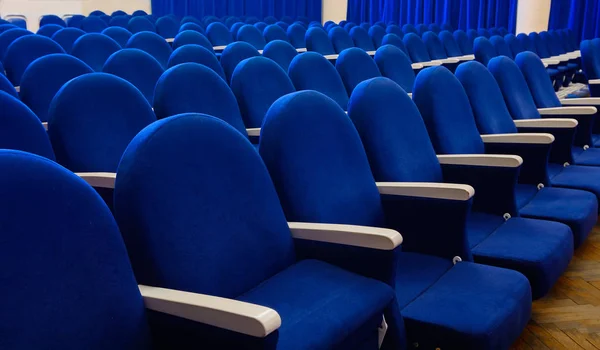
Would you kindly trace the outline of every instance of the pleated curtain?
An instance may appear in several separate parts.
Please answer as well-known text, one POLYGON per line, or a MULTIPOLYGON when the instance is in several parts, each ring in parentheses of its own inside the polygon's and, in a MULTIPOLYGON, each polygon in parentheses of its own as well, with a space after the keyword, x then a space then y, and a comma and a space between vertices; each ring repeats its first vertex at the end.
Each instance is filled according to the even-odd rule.
POLYGON ((569 28, 573 29, 580 39, 588 39, 600 37, 600 0, 552 0, 549 27, 551 29, 558 29, 569 28))

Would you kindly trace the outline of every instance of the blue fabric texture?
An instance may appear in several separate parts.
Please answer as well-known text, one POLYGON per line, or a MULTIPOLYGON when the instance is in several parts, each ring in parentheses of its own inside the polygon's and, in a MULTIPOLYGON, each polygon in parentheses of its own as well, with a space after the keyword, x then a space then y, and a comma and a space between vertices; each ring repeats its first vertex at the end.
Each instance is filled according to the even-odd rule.
POLYGON ((85 18, 81 20, 79 28, 81 29, 87 33, 100 33, 109 26, 108 25, 108 24, 98 17, 94 16, 90 16, 85 18))
POLYGON ((208 39, 209 39, 213 46, 225 46, 233 42, 233 38, 228 28, 224 24, 217 22, 211 24, 207 27, 206 34, 208 39))
POLYGON ((335 50, 338 54, 344 50, 355 46, 351 36, 347 31, 340 27, 335 27, 329 31, 328 36, 332 43, 335 50))
MULTIPOLYGON (((4 92, 18 99, 19 99, 19 95, 16 90, 12 83, 11 83, 5 75, 1 74, 0 75, 0 91, 4 92)), ((2 67, 0 64, 0 69, 2 69, 2 67)))
POLYGON ((227 84, 231 81, 231 77, 238 63, 248 58, 252 57, 259 56, 258 50, 251 45, 245 42, 234 42, 225 48, 222 53, 220 62, 225 74, 227 84))
POLYGON ((286 31, 279 26, 275 24, 271 24, 266 27, 263 31, 263 36, 267 43, 276 40, 288 41, 287 35, 286 31))
POLYGON ((287 31, 287 35, 290 42, 295 48, 305 48, 306 46, 305 36, 307 30, 302 24, 294 23, 288 27, 287 31))
POLYGON ((383 76, 392 80, 400 86, 407 93, 411 94, 415 79, 415 75, 411 65, 411 62, 407 55, 400 49, 391 45, 384 45, 377 50, 374 59, 382 75, 383 76))
POLYGON ((144 31, 133 35, 127 43, 126 48, 130 48, 142 50, 149 54, 159 62, 163 68, 166 68, 169 58, 172 53, 172 47, 161 37, 158 34, 146 31, 144 31))
POLYGON ((357 48, 351 48, 342 52, 337 59, 335 66, 345 85, 347 93, 350 95, 356 86, 362 81, 376 77, 380 77, 381 74, 376 63, 364 50, 357 48))
POLYGON ((137 133, 156 119, 149 104, 140 91, 127 81, 112 75, 101 73, 84 74, 71 80, 58 91, 50 106, 48 116, 48 133, 56 154, 57 162, 75 172, 115 172, 125 148, 137 133))
POLYGON ((552 83, 548 75, 542 73, 545 73, 545 67, 537 55, 531 52, 524 52, 517 55, 515 59, 516 64, 518 65, 526 81, 532 96, 538 108, 562 107, 562 106, 553 88, 552 83))
POLYGON ((382 40, 382 46, 388 45, 392 45, 395 46, 403 51, 407 56, 408 58, 408 53, 404 44, 402 40, 402 36, 399 36, 395 34, 390 33, 390 34, 385 35, 383 39, 382 40))
POLYGON ((74 28, 63 28, 53 34, 51 38, 61 46, 66 53, 70 53, 73 45, 76 40, 80 37, 86 33, 80 29, 74 28))
POLYGON ((124 29, 127 29, 127 27, 130 17, 126 15, 120 15, 116 16, 113 16, 109 22, 109 27, 120 27, 124 29))
POLYGON ((201 64, 211 69, 225 80, 225 77, 223 69, 214 53, 209 51, 204 46, 189 44, 174 50, 169 59, 168 66, 170 68, 179 64, 191 62, 201 64))
POLYGON ((0 261, 7 265, 12 264, 14 268, 0 273, 3 284, 0 323, 2 330, 0 344, 3 348, 62 348, 67 344, 76 348, 96 349, 117 348, 150 348, 150 338, 145 309, 119 230, 109 210, 95 191, 80 178, 57 164, 41 157, 19 151, 1 150, 0 165, 12 171, 0 174, 3 201, 1 203, 4 238, 1 248, 0 261), (31 250, 32 241, 40 245, 31 250))
POLYGON ((450 31, 442 30, 438 35, 448 56, 451 57, 464 56, 456 40, 453 35, 450 31))
POLYGON ((127 29, 119 27, 110 27, 106 29, 101 33, 111 38, 115 41, 123 48, 125 48, 128 42, 132 35, 127 29))
POLYGON ((129 21, 127 26, 127 30, 134 34, 141 32, 147 31, 152 32, 156 32, 156 30, 155 26, 151 21, 144 17, 138 16, 136 17, 132 17, 129 21))
POLYGON ((185 45, 189 45, 191 44, 195 45, 199 45, 203 47, 212 52, 214 52, 213 48, 213 44, 202 34, 196 31, 190 30, 185 30, 187 31, 182 31, 177 34, 174 40, 172 45, 174 50, 185 45))
POLYGON ((80 60, 72 56, 64 54, 52 54, 40 58, 31 63, 23 75, 20 87, 20 98, 38 117, 42 121, 48 121, 48 111, 51 101, 62 86, 72 79, 81 75, 86 74, 93 73, 93 70, 86 64, 80 60))
MULTIPOLYGON (((328 55, 336 53, 331 41, 328 36, 327 32, 321 28, 317 27, 312 27, 307 30, 305 35, 305 39, 306 47, 308 51, 314 51, 323 55, 328 55)), ((1 35, 0 40, 1 42, 1 35)))
POLYGON ((265 47, 263 51, 263 56, 268 58, 274 61, 287 73, 291 62, 298 54, 295 48, 287 41, 275 40, 268 43, 265 47))
POLYGON ((510 48, 502 36, 495 35, 490 38, 490 41, 494 47, 496 51, 497 55, 501 55, 506 56, 510 58, 514 58, 514 57, 510 48))
POLYGON ((473 54, 473 41, 470 40, 465 32, 461 30, 456 30, 453 34, 453 36, 457 43, 463 55, 468 55, 473 54))
POLYGON ((372 40, 375 46, 375 48, 379 48, 382 44, 383 37, 386 35, 386 29, 380 26, 374 25, 376 26, 374 26, 370 28, 368 33, 372 40))
POLYGON ((255 27, 250 25, 245 25, 240 28, 237 34, 237 40, 240 41, 246 42, 253 46, 258 50, 262 50, 266 44, 265 38, 264 38, 262 33, 255 27))
POLYGON ((404 44, 409 54, 411 59, 414 63, 430 61, 431 59, 428 52, 427 48, 425 44, 422 40, 419 35, 411 33, 404 35, 403 40, 404 44))
POLYGON ((78 58, 87 64, 96 72, 101 72, 105 62, 112 54, 121 49, 121 46, 116 41, 105 35, 97 33, 88 33, 77 39, 73 45, 71 53, 74 56, 78 58))
POLYGON ((350 35, 354 43, 354 46, 363 50, 368 51, 372 51, 376 49, 373 41, 366 30, 360 27, 355 27, 350 30, 350 35))
POLYGON ((488 62, 494 57, 498 56, 496 50, 490 41, 490 40, 484 37, 477 37, 474 42, 473 47, 475 58, 477 61, 487 66, 488 62))
POLYGON ((5 31, 0 34, 0 58, 3 62, 6 51, 10 44, 18 38, 28 35, 34 35, 30 31, 20 28, 10 29, 5 31))
POLYGON ((435 60, 438 59, 443 59, 448 58, 448 54, 447 54, 442 42, 438 36, 438 35, 433 32, 427 32, 423 35, 422 39, 427 47, 430 58, 435 60))
POLYGON ((179 23, 174 19, 170 17, 165 16, 160 18, 156 21, 156 32, 164 38, 173 38, 177 35, 179 28, 179 23))
POLYGON ((244 123, 249 128, 257 128, 261 127, 265 115, 273 103, 279 98, 295 91, 294 85, 284 70, 272 60, 264 57, 253 57, 240 62, 235 69, 231 79, 231 89, 236 97, 244 123))
POLYGON ((6 71, 6 75, 15 86, 19 86, 21 82, 21 77, 30 63, 43 56, 51 54, 65 53, 61 46, 48 37, 37 35, 26 36, 16 39, 7 49, 4 57, 3 64, 6 71))
POLYGON ((53 34, 65 27, 54 24, 48 24, 39 28, 39 29, 36 33, 36 34, 44 36, 51 38, 53 34))
POLYGON ((574 37, 578 42, 584 39, 590 39, 600 37, 600 25, 598 25, 600 17, 599 7, 597 2, 593 1, 563 0, 556 0, 551 3, 551 8, 549 22, 549 29, 559 29, 568 28, 573 31, 574 37))
POLYGON ((54 15, 44 15, 40 20, 39 24, 41 28, 42 27, 46 25, 57 25, 61 27, 66 27, 66 24, 63 19, 58 16, 54 15))
POLYGON ((187 22, 189 23, 184 23, 180 25, 179 32, 181 32, 187 30, 193 30, 198 32, 202 34, 207 34, 208 36, 208 33, 206 33, 203 27, 199 24, 191 22, 187 22))

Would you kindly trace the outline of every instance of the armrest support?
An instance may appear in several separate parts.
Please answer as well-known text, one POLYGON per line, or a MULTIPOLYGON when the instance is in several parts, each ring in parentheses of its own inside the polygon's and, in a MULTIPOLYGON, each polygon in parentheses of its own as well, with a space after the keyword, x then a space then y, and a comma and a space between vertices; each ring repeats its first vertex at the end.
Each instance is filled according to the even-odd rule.
POLYGON ((588 85, 596 85, 600 84, 600 79, 592 79, 588 80, 588 85))
POLYGON ((451 57, 454 58, 459 59, 461 61, 468 61, 476 59, 474 55, 462 55, 464 56, 451 57))
POLYGON ((375 50, 371 51, 366 51, 368 55, 373 56, 377 53, 376 52, 375 50))
POLYGON ((538 109, 543 119, 545 116, 575 118, 578 122, 577 131, 573 143, 576 146, 582 147, 593 144, 592 136, 595 118, 597 111, 596 107, 590 106, 574 106, 570 107, 564 107, 546 108, 538 109))
POLYGON ((169 289, 138 285, 147 309, 167 314, 248 335, 263 338, 275 331, 281 326, 281 319, 278 313, 274 310, 263 306, 230 299, 169 289))
POLYGON ((325 58, 329 60, 338 60, 336 59, 340 56, 337 54, 332 54, 328 55, 324 55, 325 58))
POLYGON ((87 173, 75 173, 85 181, 91 186, 95 188, 103 188, 114 189, 115 182, 116 178, 116 173, 100 172, 91 172, 87 173))
POLYGON ((519 132, 530 133, 549 133, 553 135, 555 140, 552 144, 548 159, 551 163, 562 164, 566 162, 573 163, 572 146, 577 129, 578 121, 574 119, 554 119, 550 118, 545 119, 515 120, 514 122, 519 132))
POLYGON ((288 222, 293 238, 353 246, 373 249, 386 250, 393 250, 402 243, 402 236, 397 232, 390 229, 364 226, 312 223, 288 222))

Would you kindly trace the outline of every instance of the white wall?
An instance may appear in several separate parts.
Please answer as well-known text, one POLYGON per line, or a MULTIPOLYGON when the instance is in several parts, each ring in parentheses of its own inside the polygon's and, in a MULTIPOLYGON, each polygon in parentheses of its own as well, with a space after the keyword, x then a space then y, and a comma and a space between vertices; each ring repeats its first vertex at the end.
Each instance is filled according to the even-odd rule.
POLYGON ((37 31, 39 24, 39 19, 42 15, 49 14, 55 14, 61 17, 66 14, 79 14, 88 15, 91 11, 99 9, 109 14, 118 9, 123 10, 130 14, 134 11, 139 9, 150 13, 151 7, 150 0, 129 0, 125 1, 121 0, 55 0, 0 0, 0 12, 3 17, 14 14, 21 14, 27 16, 27 21, 28 29, 34 32, 37 31))
POLYGON ((338 23, 342 20, 346 20, 347 10, 347 0, 322 0, 322 23, 331 20, 338 23))
POLYGON ((550 13, 551 0, 522 0, 518 1, 517 18, 517 25, 516 27, 517 33, 525 33, 547 31, 550 13))

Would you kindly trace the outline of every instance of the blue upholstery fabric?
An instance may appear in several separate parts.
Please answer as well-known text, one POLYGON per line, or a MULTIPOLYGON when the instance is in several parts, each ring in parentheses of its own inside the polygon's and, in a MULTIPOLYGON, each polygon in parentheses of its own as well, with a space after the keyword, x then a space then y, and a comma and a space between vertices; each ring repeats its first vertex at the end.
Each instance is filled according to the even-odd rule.
POLYGON ((342 109, 346 110, 348 102, 348 96, 343 81, 334 66, 325 58, 320 54, 313 52, 306 52, 295 57, 292 61, 289 68, 288 73, 297 91, 306 90, 315 90, 333 99, 342 109))
POLYGON ((263 56, 272 60, 275 62, 287 73, 289 66, 291 62, 298 54, 296 50, 289 42, 280 40, 275 40, 268 43, 265 47, 263 51, 263 56))
POLYGON ((510 48, 506 42, 503 37, 495 35, 496 36, 492 36, 489 40, 493 46, 495 50, 497 55, 501 55, 506 56, 510 58, 514 57, 510 48))
POLYGON ((79 29, 75 28, 63 28, 52 35, 52 39, 60 45, 66 53, 70 53, 74 43, 77 39, 85 34, 85 32, 79 29))
POLYGON ((344 51, 340 54, 336 62, 336 68, 342 79, 346 88, 348 95, 350 95, 356 86, 361 82, 368 79, 381 76, 381 74, 374 60, 364 51, 358 48, 352 48, 344 51))
POLYGON ((190 62, 193 62, 201 64, 211 69, 225 80, 224 71, 214 53, 199 45, 185 45, 175 50, 174 50, 169 59, 168 66, 170 68, 179 64, 190 62))
POLYGON ((184 63, 168 69, 160 78, 155 89, 154 110, 157 117, 161 119, 183 113, 204 113, 224 120, 244 135, 246 135, 245 127, 234 94, 226 83, 211 69, 196 63, 184 63))
POLYGON ((8 47, 4 57, 3 64, 6 71, 6 75, 12 83, 16 86, 20 85, 22 75, 29 64, 39 58, 51 54, 64 53, 62 47, 48 37, 37 35, 28 35, 17 39, 8 47))
POLYGON ((513 57, 522 52, 526 50, 525 49, 515 35, 511 33, 512 34, 507 34, 504 38, 505 41, 509 47, 511 51, 513 57))
POLYGON ((404 33, 401 28, 397 25, 391 24, 386 27, 386 33, 390 34, 394 34, 402 38, 404 35, 404 33))
POLYGON ((39 28, 39 29, 36 34, 44 36, 51 38, 53 34, 62 29, 65 27, 54 24, 48 24, 39 28))
POLYGON ((366 51, 373 51, 376 49, 373 41, 366 30, 360 27, 355 27, 350 30, 350 35, 354 43, 355 47, 362 49, 366 51))
POLYGON ((126 48, 138 49, 144 51, 152 56, 160 63, 163 68, 166 68, 169 58, 172 53, 172 47, 161 37, 155 33, 144 31, 146 32, 140 32, 132 36, 127 43, 126 48))
POLYGON ((408 23, 404 25, 403 25, 402 29, 405 34, 411 33, 418 34, 418 32, 414 26, 413 24, 408 23))
POLYGON ((263 30, 263 36, 267 43, 276 40, 281 40, 287 42, 288 40, 287 36, 286 31, 279 26, 274 24, 272 24, 268 26, 263 30))
POLYGON ((202 34, 205 34, 205 32, 204 28, 200 25, 192 22, 187 22, 189 23, 185 23, 180 26, 179 31, 180 32, 187 30, 191 30, 196 31, 202 34))
POLYGON ((77 176, 55 163, 38 156, 18 151, 1 150, 0 155, 0 166, 11 171, 1 173, 0 183, 2 187, 1 218, 3 225, 3 243, 0 248, 0 263, 13 267, 0 272, 3 283, 0 322, 2 326, 2 347, 15 349, 56 348, 72 347, 98 350, 109 348, 150 348, 150 337, 144 305, 118 228, 111 213, 93 189, 77 176), (32 242, 36 242, 36 248, 32 249, 32 242))
POLYGON ((391 45, 384 45, 377 50, 374 58, 381 74, 383 76, 392 80, 396 83, 406 92, 411 92, 414 84, 415 76, 413 69, 412 69, 410 60, 406 54, 400 49, 391 45))
POLYGON ((426 46, 429 54, 430 58, 434 60, 439 59, 443 59, 448 58, 448 54, 447 54, 443 44, 439 37, 435 33, 430 31, 425 33, 422 38, 422 39, 426 46))
POLYGON ((206 35, 209 40, 213 46, 225 46, 234 41, 232 35, 228 29, 224 24, 217 22, 210 24, 207 28, 206 35))
POLYGON ((0 24, 0 34, 8 30, 18 28, 18 27, 12 24, 0 24))
POLYGON ((106 61, 112 54, 121 49, 120 45, 116 41, 105 35, 97 33, 89 33, 82 36, 74 42, 71 54, 89 65, 94 71, 99 72, 101 71, 106 61))
POLYGON ((81 22, 85 17, 86 16, 76 14, 70 17, 66 20, 67 26, 68 27, 80 28, 81 24, 81 22))
POLYGON ((125 11, 121 10, 117 10, 111 13, 112 18, 113 17, 118 16, 123 16, 128 14, 125 11))
POLYGON ((382 40, 382 46, 388 45, 392 45, 398 48, 404 52, 410 60, 408 54, 401 37, 394 34, 386 34, 382 40))
POLYGON ((537 107, 542 108, 560 107, 562 106, 553 88, 552 82, 547 74, 545 74, 545 67, 537 55, 531 52, 524 52, 517 55, 515 59, 515 62, 519 67, 527 83, 527 85, 537 107))
POLYGON ((231 82, 231 77, 238 63, 248 58, 252 57, 259 56, 258 50, 251 45, 245 42, 234 42, 226 47, 223 51, 221 57, 220 63, 223 68, 225 75, 227 83, 231 82))
POLYGON ((453 34, 453 36, 457 43, 463 55, 468 55, 473 54, 473 41, 470 40, 465 32, 461 30, 456 30, 453 34))
POLYGON ((296 48, 306 48, 306 43, 305 36, 307 31, 305 27, 300 24, 295 23, 289 26, 286 33, 291 44, 296 48))
POLYGON ((264 30, 268 25, 267 23, 263 22, 258 22, 254 24, 254 28, 255 27, 262 33, 264 30))
POLYGON ((177 35, 179 28, 179 24, 171 17, 166 16, 159 18, 156 22, 156 32, 164 38, 173 38, 177 35))
POLYGON ((210 51, 214 53, 213 46, 211 42, 202 34, 196 31, 186 30, 188 31, 183 31, 176 35, 172 45, 174 50, 175 49, 179 48, 185 45, 199 45, 210 51))
POLYGON ((241 27, 237 34, 237 40, 246 42, 252 45, 258 50, 262 50, 266 44, 265 39, 260 31, 255 27, 250 25, 246 25, 241 27))
MULTIPOLYGON (((306 47, 308 51, 314 51, 319 53, 323 55, 328 55, 336 53, 334 48, 329 38, 327 33, 321 28, 313 27, 308 29, 306 33, 305 38, 306 47)), ((0 39, 1 42, 1 36, 0 39)))
POLYGON ((4 57, 6 52, 8 48, 12 43, 14 41, 19 38, 23 36, 30 35, 34 35, 27 30, 19 28, 13 28, 15 29, 10 29, 0 34, 0 59, 4 62, 4 57))
POLYGON ((132 17, 129 21, 127 26, 127 30, 134 34, 141 32, 147 31, 152 32, 156 32, 156 29, 153 23, 149 20, 147 18, 138 16, 139 17, 132 17))
POLYGON ((283 29, 284 31, 285 34, 287 29, 288 28, 291 23, 292 22, 288 23, 283 21, 279 21, 275 23, 277 24, 276 25, 283 29))
POLYGON ((124 29, 126 29, 130 19, 130 17, 126 15, 121 15, 117 16, 113 16, 109 22, 109 27, 120 27, 124 29))
POLYGON ((237 40, 237 35, 239 31, 239 29, 245 25, 246 24, 242 23, 238 22, 239 23, 235 23, 230 29, 230 31, 234 40, 237 40))
POLYGON ((28 107, 16 98, 0 91, 0 101, 2 105, 0 112, 0 148, 18 150, 38 155, 51 160, 55 160, 55 156, 46 131, 37 117, 28 107))
MULTIPOLYGON (((5 75, 1 74, 0 75, 0 91, 4 92, 18 99, 19 99, 19 95, 16 90, 12 83, 11 83, 5 75)), ((0 69, 2 69, 1 65, 0 69)))
POLYGON ((106 62, 103 68, 103 72, 115 75, 127 81, 136 87, 148 101, 152 106, 156 83, 164 71, 161 65, 151 56, 145 52, 137 49, 123 49, 113 54, 106 62))
POLYGON ((70 80, 84 74, 93 73, 93 70, 86 64, 80 60, 72 56, 64 54, 52 54, 40 58, 31 63, 25 72, 22 77, 20 88, 20 98, 37 116, 40 120, 44 122, 48 120, 48 111, 51 101, 62 86, 70 80))
POLYGON ((280 97, 295 91, 294 85, 284 70, 273 61, 264 57, 253 57, 240 62, 235 69, 231 79, 231 89, 236 97, 244 123, 249 128, 257 128, 261 127, 265 114, 274 102, 280 97))
POLYGON ((370 28, 368 33, 372 40, 375 46, 375 48, 379 48, 382 44, 383 37, 386 35, 386 29, 380 26, 376 25, 370 28))
POLYGON ((403 41, 406 48, 410 56, 412 62, 416 63, 430 61, 431 59, 428 52, 427 48, 425 44, 417 34, 408 33, 404 36, 403 41))
POLYGON ((80 26, 80 30, 81 29, 87 33, 100 33, 109 26, 108 25, 108 24, 98 17, 94 16, 90 17, 87 17, 81 20, 80 26))
POLYGON ((442 29, 438 36, 441 41, 445 51, 448 57, 456 57, 464 55, 459 47, 457 42, 451 32, 442 29))
POLYGON ((39 26, 42 27, 49 24, 61 26, 59 27, 66 27, 66 24, 63 19, 58 16, 54 15, 45 15, 40 19, 39 26))
POLYGON ((339 27, 335 27, 329 31, 328 36, 334 48, 336 53, 340 54, 343 50, 354 47, 354 43, 351 37, 347 31, 339 27))
POLYGON ((125 48, 128 42, 132 35, 127 29, 119 27, 110 27, 106 29, 101 33, 111 38, 116 42, 123 48, 125 48))
POLYGON ((91 17, 98 16, 96 17, 102 16, 107 14, 100 10, 95 10, 91 12, 90 12, 89 16, 91 17))
POLYGON ((101 73, 84 74, 71 80, 60 89, 50 105, 48 116, 48 131, 58 162, 74 172, 115 172, 125 148, 137 133, 156 119, 149 104, 142 94, 131 83, 112 75, 101 73))
POLYGON ((473 47, 474 47, 474 51, 475 59, 482 64, 487 66, 488 62, 493 58, 497 56, 496 51, 490 40, 484 37, 479 37, 475 39, 473 47))

